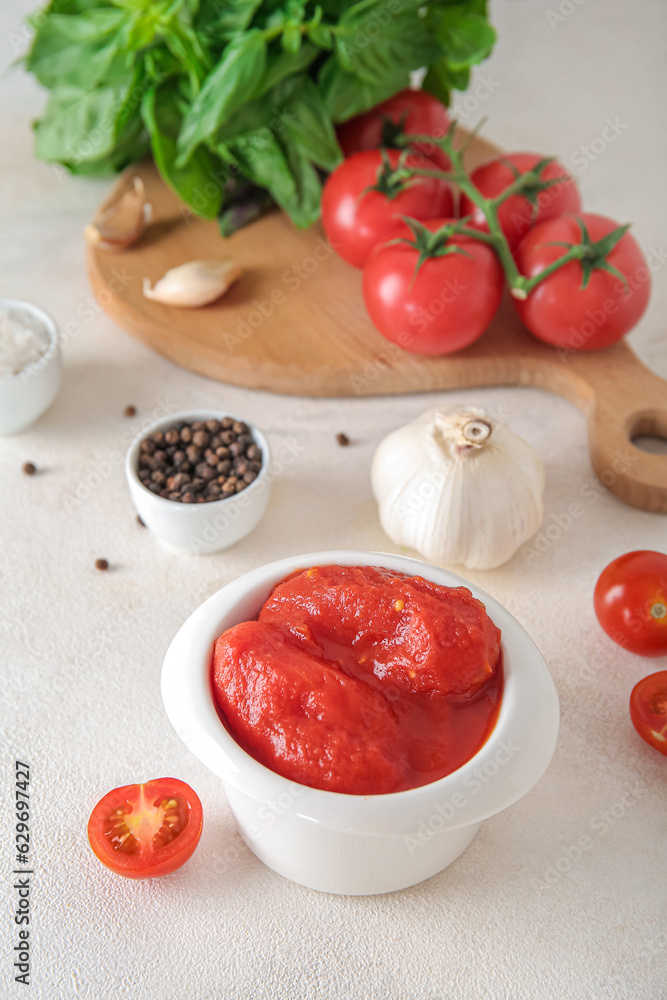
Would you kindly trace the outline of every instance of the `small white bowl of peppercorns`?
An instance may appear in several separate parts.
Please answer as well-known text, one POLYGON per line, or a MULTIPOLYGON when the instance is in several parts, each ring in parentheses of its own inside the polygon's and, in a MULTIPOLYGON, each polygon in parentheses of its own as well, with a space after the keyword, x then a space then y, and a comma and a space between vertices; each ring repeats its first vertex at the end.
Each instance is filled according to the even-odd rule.
POLYGON ((233 414, 211 410, 196 410, 163 417, 147 427, 134 439, 127 452, 125 468, 131 496, 141 521, 164 542, 177 549, 196 554, 208 554, 226 549, 240 540, 254 529, 265 512, 270 494, 269 447, 265 437, 258 429, 233 414))

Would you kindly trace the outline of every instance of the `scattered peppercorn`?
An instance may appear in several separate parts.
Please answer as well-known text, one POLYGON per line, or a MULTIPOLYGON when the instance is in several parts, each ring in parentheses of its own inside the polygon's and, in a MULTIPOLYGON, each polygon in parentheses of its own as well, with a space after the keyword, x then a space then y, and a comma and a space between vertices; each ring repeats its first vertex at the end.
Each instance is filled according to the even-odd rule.
POLYGON ((100 571, 106 571, 109 567, 109 562, 105 559, 97 559, 95 562, 95 568, 100 571))
POLYGON ((133 417, 136 415, 137 411, 135 406, 130 404, 125 407, 124 411, 124 415, 129 418, 129 417, 133 417))
POLYGON ((336 439, 340 446, 347 446, 350 444, 350 440, 345 433, 338 433, 336 439))
POLYGON ((181 422, 163 431, 155 431, 140 443, 137 475, 143 486, 160 497, 185 504, 204 503, 228 498, 246 489, 258 476, 262 467, 263 455, 246 423, 226 417, 221 420, 211 419, 205 421, 181 422))
POLYGON ((27 475, 34 475, 37 471, 36 466, 31 462, 27 462, 23 464, 22 469, 23 473, 27 475))

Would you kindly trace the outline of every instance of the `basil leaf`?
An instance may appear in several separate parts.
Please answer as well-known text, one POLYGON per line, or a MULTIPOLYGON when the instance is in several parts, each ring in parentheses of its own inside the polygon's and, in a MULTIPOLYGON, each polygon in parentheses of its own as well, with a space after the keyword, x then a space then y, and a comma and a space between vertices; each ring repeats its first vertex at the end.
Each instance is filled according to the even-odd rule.
POLYGON ((316 222, 320 215, 321 185, 318 175, 307 156, 296 145, 284 142, 287 158, 296 181, 296 200, 291 206, 285 206, 297 228, 306 228, 316 222))
POLYGON ((444 104, 449 104, 452 89, 465 90, 468 84, 470 73, 470 69, 452 70, 445 59, 435 63, 429 68, 422 85, 423 89, 433 94, 444 104))
POLYGON ((266 65, 266 42, 261 32, 252 31, 228 43, 219 63, 208 76, 204 84, 185 117, 178 142, 179 154, 179 165, 183 165, 199 143, 212 134, 227 117, 253 96, 262 80, 266 65))
POLYGON ((282 35, 282 46, 285 51, 290 54, 297 54, 301 48, 302 40, 302 34, 299 26, 295 24, 287 24, 284 29, 282 35))
POLYGON ((297 201, 297 188, 294 176, 282 148, 274 135, 257 134, 248 136, 228 146, 218 146, 217 150, 223 158, 238 168, 244 176, 259 186, 269 190, 279 205, 287 210, 297 201))
POLYGON ((71 173, 91 177, 102 177, 121 170, 130 164, 138 162, 144 159, 150 151, 150 144, 140 116, 138 113, 130 120, 117 136, 113 150, 105 156, 93 161, 84 161, 68 162, 64 164, 71 173))
POLYGON ((318 88, 313 81, 296 76, 286 79, 272 89, 264 96, 246 105, 228 120, 216 133, 216 142, 227 144, 250 134, 254 135, 254 141, 259 141, 260 134, 287 135, 292 143, 311 161, 326 170, 332 170, 341 160, 342 156, 328 112, 318 88))
MULTIPOLYGON (((156 162, 167 182, 198 212, 209 218, 230 197, 228 165, 232 164, 237 178, 268 191, 298 225, 308 225, 317 214, 320 185, 318 169, 332 170, 341 159, 333 124, 363 112, 407 86, 411 70, 427 65, 426 87, 447 100, 451 88, 466 86, 470 68, 489 53, 496 35, 486 20, 486 0, 318 0, 53 0, 31 19, 36 34, 26 64, 51 95, 34 139, 38 157, 59 161, 78 174, 118 168, 145 153, 149 142, 156 162)), ((236 223, 256 211, 257 194, 253 191, 229 217, 236 223)))
POLYGON ((288 76, 300 74, 312 64, 318 54, 318 49, 308 42, 304 42, 296 53, 291 53, 283 51, 274 52, 270 49, 268 54, 269 58, 264 76, 258 91, 258 96, 266 92, 288 76))
POLYGON ((26 60, 27 70, 32 71, 42 85, 49 88, 65 85, 88 87, 95 86, 108 70, 118 48, 118 41, 114 34, 125 19, 125 14, 119 10, 101 9, 87 12, 75 17, 55 14, 48 17, 38 31, 26 60))
POLYGON ((59 160, 69 164, 97 160, 111 152, 115 144, 117 116, 127 97, 130 82, 126 81, 101 86, 91 92, 79 87, 65 86, 54 89, 47 105, 45 117, 35 125, 35 146, 38 157, 48 161, 59 160))
MULTIPOLYGON (((371 9, 366 9, 355 19, 344 18, 345 24, 340 26, 335 35, 335 52, 342 69, 353 74, 371 87, 394 76, 398 66, 407 72, 428 64, 442 55, 442 46, 429 30, 425 19, 415 15, 418 4, 409 1, 401 12, 392 12, 396 4, 391 0, 372 4, 371 9)), ((366 5, 358 4, 357 9, 366 5)))
POLYGON ((490 54, 496 39, 495 31, 485 18, 478 14, 465 12, 458 8, 453 8, 443 13, 438 30, 438 36, 441 40, 445 49, 447 66, 453 70, 460 70, 481 62, 490 54))
POLYGON ((401 68, 395 69, 391 75, 373 85, 360 81, 356 76, 341 69, 336 57, 332 56, 323 64, 318 77, 318 83, 323 99, 334 122, 342 122, 373 107, 409 85, 410 81, 410 72, 401 68))
POLYGON ((330 50, 333 46, 333 36, 331 28, 327 25, 323 24, 318 24, 307 28, 307 36, 314 44, 323 49, 330 50))
POLYGON ((307 78, 288 103, 282 114, 282 120, 291 139, 305 157, 325 170, 332 170, 342 161, 342 155, 331 120, 322 96, 315 83, 307 78))
POLYGON ((217 220, 222 237, 228 237, 238 230, 251 222, 276 209, 276 204, 268 192, 244 179, 236 177, 228 183, 225 193, 225 205, 217 220))
POLYGON ((259 186, 268 190, 279 206, 287 212, 298 227, 305 228, 318 219, 321 193, 321 185, 316 172, 306 157, 286 135, 279 137, 264 130, 261 134, 248 136, 229 146, 220 148, 222 155, 238 166, 244 176, 259 186))
POLYGON ((195 28, 199 31, 207 27, 211 28, 217 37, 228 37, 246 30, 249 26, 255 13, 262 4, 262 0, 203 0, 200 6, 195 28))
POLYGON ((51 0, 42 11, 36 11, 28 15, 27 21, 37 29, 44 23, 44 19, 55 14, 72 15, 77 15, 91 9, 106 8, 111 8, 113 5, 111 0, 51 0))
POLYGON ((150 135, 151 147, 155 162, 162 176, 176 194, 198 214, 205 218, 215 219, 220 209, 225 176, 220 163, 205 146, 199 146, 185 166, 177 166, 177 140, 183 119, 178 110, 179 97, 177 80, 171 80, 159 86, 151 88, 145 93, 141 107, 141 114, 150 135))

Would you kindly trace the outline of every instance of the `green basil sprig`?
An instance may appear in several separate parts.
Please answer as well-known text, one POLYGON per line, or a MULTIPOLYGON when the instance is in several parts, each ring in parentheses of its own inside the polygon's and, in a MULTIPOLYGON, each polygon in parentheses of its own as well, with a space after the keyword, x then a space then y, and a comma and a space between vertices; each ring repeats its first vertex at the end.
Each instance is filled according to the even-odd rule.
POLYGON ((334 168, 341 159, 333 125, 363 112, 407 86, 412 71, 427 66, 425 86, 446 102, 452 89, 466 87, 470 68, 489 54, 496 36, 487 19, 486 0, 366 0, 353 4, 330 0, 77 0, 54 0, 31 18, 36 34, 25 65, 50 92, 44 116, 35 124, 37 157, 62 164, 75 173, 98 174, 120 169, 151 152, 161 175, 193 212, 207 218, 224 217, 223 231, 229 231, 231 219, 253 217, 253 203, 265 208, 268 194, 301 228, 310 225, 319 215, 322 174, 334 168), (232 211, 236 197, 243 198, 241 211, 232 211))

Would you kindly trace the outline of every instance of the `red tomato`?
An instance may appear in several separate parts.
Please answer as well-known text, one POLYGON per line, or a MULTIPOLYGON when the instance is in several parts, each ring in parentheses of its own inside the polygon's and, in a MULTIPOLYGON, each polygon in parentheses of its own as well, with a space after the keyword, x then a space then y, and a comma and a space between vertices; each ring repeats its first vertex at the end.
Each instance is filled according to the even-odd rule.
POLYGON ((631 652, 645 656, 656 656, 667 655, 667 554, 648 550, 641 550, 628 553, 617 558, 604 569, 597 582, 594 594, 595 613, 602 627, 613 640, 631 652))
MULTIPOLYGON (((533 334, 545 342, 572 350, 593 350, 611 345, 620 339, 636 325, 646 309, 650 293, 650 271, 638 243, 626 232, 607 256, 608 263, 624 275, 627 285, 616 275, 600 268, 595 268, 583 289, 584 271, 581 262, 572 261, 545 279, 524 301, 512 300, 522 321, 533 334)), ((566 247, 547 245, 555 240, 573 244, 582 242, 582 232, 577 216, 567 215, 541 223, 522 240, 516 252, 517 263, 521 272, 528 277, 533 277, 568 251, 566 247)), ((579 217, 588 229, 592 241, 599 241, 617 228, 617 223, 600 215, 584 214, 579 217)))
MULTIPOLYGON (((453 200, 450 186, 446 182, 433 178, 414 178, 395 189, 387 186, 387 194, 382 190, 366 190, 377 183, 383 188, 383 158, 380 150, 369 150, 352 156, 335 169, 326 182, 323 190, 321 210, 323 227, 328 239, 338 254, 355 267, 363 267, 372 251, 378 244, 386 242, 405 228, 401 216, 406 215, 421 220, 453 214, 453 200)), ((385 154, 394 170, 399 162, 400 152, 388 149, 385 154)), ((428 168, 437 169, 433 163, 426 161, 428 168)))
MULTIPOLYGON (((415 353, 431 355, 445 354, 465 348, 479 338, 489 325, 499 305, 503 287, 503 272, 494 252, 486 245, 468 237, 457 235, 450 238, 448 247, 460 247, 464 253, 454 251, 426 259, 416 272, 419 256, 418 248, 402 243, 378 247, 370 257, 363 274, 363 293, 366 307, 375 326, 386 338, 415 353)), ((427 220, 424 225, 433 232, 452 219, 427 220)), ((403 235, 412 236, 406 225, 403 235)))
MULTIPOLYGON (((541 170, 540 179, 551 180, 561 176, 568 179, 537 194, 537 204, 535 208, 525 196, 517 195, 508 198, 499 208, 498 217, 502 230, 513 249, 535 224, 568 212, 580 212, 581 200, 575 183, 562 165, 554 161, 541 170)), ((533 169, 543 157, 529 153, 514 153, 491 161, 477 168, 471 175, 471 179, 480 192, 487 198, 493 198, 500 194, 516 179, 509 163, 522 175, 533 169)), ((471 226, 488 233, 488 227, 483 212, 463 193, 460 204, 460 216, 472 215, 471 226)))
POLYGON ((106 794, 93 809, 88 825, 88 837, 93 852, 102 863, 116 873, 129 878, 140 879, 168 874, 180 867, 189 859, 198 845, 202 830, 202 807, 198 796, 189 785, 175 778, 159 778, 146 783, 119 787, 106 794))
MULTIPOLYGON (((447 134, 451 123, 445 106, 436 98, 427 92, 406 89, 366 112, 351 119, 337 127, 338 141, 346 157, 360 151, 395 145, 397 135, 422 134, 442 138, 447 134)), ((449 159, 438 145, 430 144, 415 144, 414 148, 425 154, 442 169, 447 169, 450 165, 449 159)))
POLYGON ((631 693, 630 702, 630 714, 632 722, 639 735, 650 745, 661 753, 667 756, 667 671, 658 671, 644 678, 636 684, 631 693))

